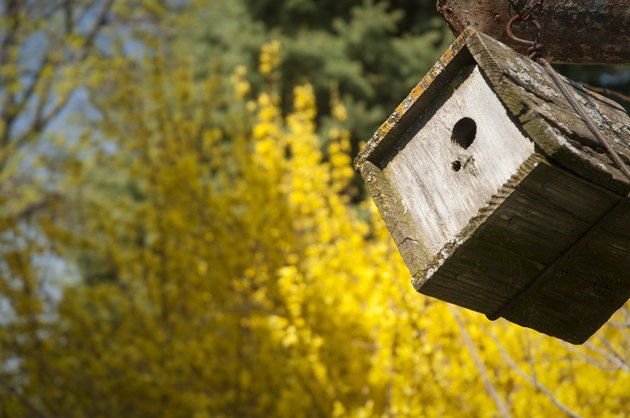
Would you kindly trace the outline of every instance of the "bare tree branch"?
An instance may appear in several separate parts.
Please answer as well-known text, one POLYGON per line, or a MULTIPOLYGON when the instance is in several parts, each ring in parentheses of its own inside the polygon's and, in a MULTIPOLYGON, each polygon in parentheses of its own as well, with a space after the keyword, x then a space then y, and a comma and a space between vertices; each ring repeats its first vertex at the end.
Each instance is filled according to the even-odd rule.
POLYGON ((454 317, 462 335, 464 342, 467 347, 476 366, 483 381, 487 391, 495 403, 501 416, 505 417, 509 417, 511 416, 506 405, 488 376, 487 370, 477 351, 476 347, 461 318, 456 308, 450 305, 448 305, 451 312, 454 317))
MULTIPOLYGON (((9 59, 10 51, 16 42, 18 33, 20 26, 20 19, 18 18, 19 10, 19 0, 7 0, 5 7, 6 16, 9 20, 8 28, 6 28, 5 35, 0 46, 0 67, 6 65, 9 59)), ((6 117, 13 104, 14 96, 7 86, 13 81, 14 76, 9 79, 4 75, 0 74, 0 85, 2 85, 4 90, 2 99, 0 101, 0 119, 5 121, 9 118, 6 117)), ((5 126, 5 133, 8 133, 10 129, 5 126)))
POLYGON ((18 212, 11 215, 16 219, 23 219, 29 217, 42 210, 50 206, 50 204, 58 200, 60 196, 57 194, 50 194, 39 200, 23 208, 18 212))
POLYGON ((57 13, 60 8, 65 0, 53 1, 51 0, 46 2, 46 6, 48 6, 49 7, 43 9, 41 12, 40 18, 46 20, 53 16, 56 12, 57 13))
POLYGON ((531 341, 530 335, 529 332, 525 332, 525 335, 527 344, 527 348, 528 360, 529 362, 533 380, 537 381, 537 374, 534 357, 532 352, 531 341))
POLYGON ((9 16, 9 24, 4 38, 0 46, 0 65, 6 64, 8 60, 9 52, 10 47, 14 45, 20 25, 20 19, 18 19, 19 8, 20 0, 6 0, 5 10, 8 18, 9 16))
POLYGON ((582 350, 578 349, 573 345, 562 341, 562 345, 568 350, 574 353, 589 364, 602 370, 607 371, 617 371, 622 369, 615 365, 611 365, 610 362, 603 362, 599 359, 592 356, 588 354, 582 350))
POLYGON ((40 418, 50 418, 45 412, 40 409, 27 397, 11 385, 0 378, 0 387, 4 388, 7 392, 16 398, 32 412, 36 416, 40 418))
POLYGON ((34 73, 31 82, 25 91, 23 96, 19 102, 14 106, 14 110, 12 113, 15 115, 20 114, 26 107, 34 93, 41 80, 44 70, 48 64, 50 59, 50 54, 46 54, 37 68, 34 73))
POLYGON ((63 4, 64 18, 64 22, 65 30, 66 34, 71 34, 74 30, 73 12, 74 6, 74 0, 64 0, 63 4))
POLYGON ((86 36, 86 40, 81 51, 79 52, 77 60, 79 61, 83 61, 93 46, 94 43, 97 36, 101 30, 107 23, 107 17, 113 5, 114 0, 107 0, 94 24, 91 29, 86 36))
MULTIPOLYGON (((48 80, 48 84, 45 88, 45 92, 40 97, 35 107, 35 115, 29 127, 17 138, 12 141, 16 143, 15 150, 20 147, 45 129, 48 124, 63 110, 70 100, 71 93, 57 101, 48 112, 44 113, 46 107, 50 102, 50 93, 53 80, 48 80)), ((42 76, 46 67, 50 62, 50 53, 47 53, 38 67, 31 83, 27 88, 19 103, 14 106, 9 102, 3 107, 1 116, 5 123, 5 131, 0 141, 0 146, 6 147, 10 139, 11 128, 18 115, 25 110, 42 80, 42 76)), ((93 25, 86 35, 86 40, 71 64, 76 65, 85 60, 92 49, 98 35, 107 22, 107 18, 115 0, 107 0, 103 6, 93 25)), ((63 6, 73 8, 67 4, 73 4, 73 0, 64 0, 63 6)), ((57 49, 60 45, 51 46, 51 51, 57 49)), ((59 8, 62 3, 57 4, 59 8)))
POLYGON ((602 87, 591 86, 591 85, 585 83, 581 83, 583 87, 587 89, 606 96, 610 96, 630 104, 630 97, 614 90, 602 87))
POLYGON ((623 328, 621 332, 625 340, 628 349, 630 349, 630 315, 625 305, 619 311, 623 319, 623 328))
POLYGON ((555 396, 546 386, 536 379, 533 378, 523 371, 510 356, 505 348, 496 337, 493 333, 490 332, 487 328, 482 326, 482 328, 487 335, 492 339, 498 348, 503 358, 514 371, 530 383, 537 389, 546 395, 550 399, 552 403, 570 417, 575 418, 581 418, 581 416, 569 408, 563 403, 555 397, 555 396))
POLYGON ((92 4, 88 2, 88 3, 84 4, 81 8, 75 11, 76 18, 75 19, 75 25, 79 25, 87 15, 91 8, 92 4))
POLYGON ((603 350, 591 343, 587 343, 589 348, 597 352, 605 357, 612 362, 615 363, 626 372, 630 372, 630 364, 617 352, 609 341, 602 335, 598 333, 597 337, 602 343, 605 347, 607 351, 603 350))

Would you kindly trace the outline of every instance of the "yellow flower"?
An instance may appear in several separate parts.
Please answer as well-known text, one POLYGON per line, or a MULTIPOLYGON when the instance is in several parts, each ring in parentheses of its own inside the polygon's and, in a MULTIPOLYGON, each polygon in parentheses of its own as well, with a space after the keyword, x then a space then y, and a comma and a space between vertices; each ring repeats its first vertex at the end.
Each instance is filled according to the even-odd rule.
POLYGON ((259 69, 259 72, 264 75, 268 75, 278 68, 280 61, 280 51, 281 45, 279 41, 276 40, 271 42, 264 44, 261 49, 259 69))

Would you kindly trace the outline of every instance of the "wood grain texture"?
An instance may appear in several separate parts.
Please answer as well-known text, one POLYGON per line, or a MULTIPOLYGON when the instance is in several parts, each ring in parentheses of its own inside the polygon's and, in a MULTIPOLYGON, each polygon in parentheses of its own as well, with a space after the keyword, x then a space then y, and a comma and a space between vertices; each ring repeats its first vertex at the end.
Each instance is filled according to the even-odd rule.
MULTIPOLYGON (((493 89, 527 135, 541 148, 542 152, 565 168, 597 184, 620 193, 627 193, 630 189, 630 182, 615 165, 594 137, 586 125, 575 113, 542 66, 525 57, 521 56, 508 47, 483 34, 474 34, 467 39, 467 46, 493 87, 493 89)), ((585 90, 578 85, 563 77, 563 79, 578 101, 585 105, 586 109, 606 138, 625 161, 630 162, 630 118, 621 106, 597 94, 585 90)))
POLYGON ((445 89, 453 90, 453 86, 447 85, 455 73, 451 72, 453 68, 458 68, 463 65, 475 64, 465 45, 474 34, 472 30, 464 30, 448 48, 437 63, 435 63, 429 71, 404 99, 382 125, 378 129, 372 137, 361 150, 355 160, 355 168, 359 171, 362 164, 368 160, 373 162, 378 160, 406 130, 411 124, 416 123, 417 119, 421 116, 439 94, 445 89))
POLYGON ((524 161, 534 153, 534 144, 525 138, 509 118, 503 106, 487 84, 477 66, 464 68, 456 80, 457 88, 453 93, 446 92, 435 101, 436 111, 418 132, 412 128, 407 134, 411 139, 397 144, 394 155, 383 170, 393 187, 397 191, 415 223, 422 230, 427 250, 438 253, 449 241, 457 239, 459 233, 477 213, 506 182, 524 161), (452 140, 453 127, 464 117, 474 125, 476 132, 470 146, 466 149, 452 140), (420 160, 425 164, 416 164, 420 160))
POLYGON ((420 234, 420 230, 415 224, 398 193, 391 186, 389 181, 380 168, 367 160, 361 167, 361 174, 367 189, 374 201, 385 223, 405 262, 407 267, 412 274, 425 270, 431 257, 430 252, 426 247, 425 241, 420 234))
POLYGON ((576 344, 584 343, 630 296, 630 280, 627 275, 630 263, 630 234, 613 234, 608 231, 615 227, 625 231, 630 230, 630 206, 624 205, 605 220, 588 241, 574 249, 575 243, 593 225, 588 220, 600 219, 609 209, 620 201, 621 196, 610 194, 556 166, 542 162, 529 172, 490 215, 479 223, 467 240, 457 246, 425 283, 417 288, 422 293, 490 315, 500 310, 515 297, 517 302, 502 315, 509 320, 576 344), (558 258, 569 249, 575 250, 564 262, 555 266, 543 282, 535 288, 526 290, 558 258))
MULTIPOLYGON (((544 29, 542 40, 545 55, 550 62, 565 63, 630 63, 630 7, 627 0, 545 0, 543 9, 538 17, 544 29)), ((510 17, 507 0, 438 0, 437 5, 438 10, 444 17, 453 32, 458 35, 468 27, 472 26, 524 54, 527 48, 510 40, 505 34, 505 28, 510 17)), ((519 25, 514 28, 517 35, 527 39, 534 40, 535 32, 533 26, 519 25)))

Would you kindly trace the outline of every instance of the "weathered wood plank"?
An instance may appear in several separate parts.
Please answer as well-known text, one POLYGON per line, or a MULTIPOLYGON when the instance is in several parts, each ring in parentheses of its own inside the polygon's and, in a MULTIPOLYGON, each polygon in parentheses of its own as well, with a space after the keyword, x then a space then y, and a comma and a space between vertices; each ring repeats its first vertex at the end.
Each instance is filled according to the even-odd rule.
POLYGON ((613 293, 606 289, 599 289, 587 290, 574 281, 561 288, 554 280, 554 287, 523 298, 515 309, 504 317, 508 320, 515 323, 564 340, 574 344, 582 344, 606 322, 616 310, 620 308, 626 302, 628 297, 613 293), (587 294, 587 297, 577 294, 578 293, 587 294))
POLYGON ((427 264, 431 258, 431 254, 424 243, 419 230, 408 212, 404 208, 404 204, 396 191, 392 189, 389 181, 384 175, 381 169, 367 160, 361 167, 361 174, 366 184, 368 191, 372 197, 382 217, 408 268, 412 275, 419 271, 426 269, 427 264))
MULTIPOLYGON (((419 290, 423 293, 488 314, 493 313, 536 278, 546 266, 550 264, 572 245, 598 219, 618 201, 619 197, 547 164, 538 164, 508 197, 497 210, 484 220, 470 238, 449 256, 434 276, 419 290)), ((598 248, 605 251, 605 241, 593 243, 598 248)), ((630 265, 630 251, 627 258, 620 261, 626 266, 630 265)), ((598 282, 601 265, 592 279, 598 282)), ((586 258, 588 254, 578 253, 575 259, 586 258)), ((535 315, 529 311, 530 319, 536 321, 535 315)), ((610 260, 599 263, 605 267, 610 260)), ((620 245, 616 241, 608 245, 620 245)), ((606 287, 605 282, 597 285, 606 287)))
POLYGON ((469 67, 462 71, 456 83, 459 87, 454 93, 447 92, 435 101, 438 108, 428 121, 421 126, 414 126, 410 141, 402 141, 392 150, 396 153, 387 163, 384 172, 416 224, 423 233, 427 249, 435 254, 450 241, 456 239, 459 233, 477 213, 506 182, 524 161, 535 152, 533 143, 523 136, 507 115, 501 103, 490 89, 477 67, 469 67), (470 132, 468 146, 464 147, 454 139, 454 127, 462 121, 469 123, 474 132, 470 132), (425 164, 416 164, 420 160, 425 164))
POLYGON ((572 257, 559 267, 567 274, 576 274, 586 280, 619 293, 628 293, 630 289, 630 202, 624 200, 613 209, 612 213, 608 214, 601 225, 592 235, 591 239, 576 249, 572 257))
POLYGON ((454 90, 453 86, 447 84, 457 72, 461 66, 475 64, 465 44, 474 33, 466 29, 449 47, 440 59, 421 80, 382 125, 378 129, 372 137, 359 153, 355 161, 355 168, 359 170, 362 163, 368 160, 375 162, 381 158, 383 152, 387 152, 389 147, 416 121, 431 104, 433 100, 445 89, 454 90))
POLYGON ((560 267, 536 292, 524 294, 504 316, 508 320, 526 327, 532 328, 549 335, 558 337, 575 344, 580 344, 587 340, 618 309, 628 300, 628 292, 621 293, 583 279, 577 270, 570 272, 560 267))
MULTIPOLYGON (((483 34, 475 34, 468 37, 467 46, 489 80, 497 94, 527 135, 532 138, 546 155, 568 170, 601 186, 625 195, 630 189, 630 182, 615 165, 599 145, 582 120, 577 117, 570 105, 562 95, 542 66, 525 57, 519 56, 506 46, 483 34)), ((568 80, 564 79, 570 89, 578 100, 585 104, 587 110, 607 139, 624 160, 630 162, 630 119, 621 106, 594 93, 588 92, 568 80)))
POLYGON ((550 264, 622 197, 590 184, 549 164, 539 164, 519 185, 517 189, 507 198, 499 210, 480 227, 475 238, 490 240, 529 259, 545 264, 550 264))
POLYGON ((630 264, 630 235, 627 231, 630 220, 630 203, 624 201, 614 209, 613 213, 606 217, 600 227, 595 230, 589 240, 577 244, 575 249, 566 260, 558 265, 545 281, 534 291, 522 295, 510 310, 505 313, 506 319, 522 325, 537 329, 550 335, 559 336, 568 341, 579 344, 585 341, 618 309, 630 298, 630 278, 628 271, 630 264))
POLYGON ((518 188, 508 198, 489 220, 480 227, 476 237, 485 240, 491 240, 499 245, 527 258, 545 264, 550 264, 583 233, 591 226, 570 213, 552 205, 547 201, 524 189, 518 188))
POLYGON ((630 201, 626 200, 620 205, 618 209, 609 215, 606 223, 602 225, 602 229, 615 236, 629 240, 630 240, 630 201))
MULTIPOLYGON (((545 0, 541 12, 537 16, 544 28, 542 39, 545 56, 552 62, 575 63, 630 63, 630 9, 627 0, 586 1, 582 0, 545 0)), ((437 7, 455 34, 459 34, 469 25, 512 47, 523 54, 527 54, 527 47, 512 41, 505 35, 505 28, 510 17, 507 0, 438 0, 437 7)), ((514 28, 518 35, 527 39, 535 39, 535 28, 530 25, 520 25, 514 28)))
POLYGON ((603 213, 615 204, 622 196, 603 188, 597 187, 591 183, 567 172, 551 164, 540 164, 519 186, 544 199, 554 205, 568 212, 587 223, 591 224, 597 221, 603 213))
POLYGON ((455 251, 444 263, 436 274, 419 290, 423 293, 485 314, 493 313, 499 309, 512 297, 529 283, 546 267, 499 246, 494 243, 475 239, 470 239, 455 251))
POLYGON ((601 230, 582 248, 576 251, 575 255, 562 267, 567 275, 574 275, 582 277, 585 281, 593 283, 616 292, 627 293, 630 288, 630 276, 627 269, 630 264, 630 240, 623 239, 601 230))

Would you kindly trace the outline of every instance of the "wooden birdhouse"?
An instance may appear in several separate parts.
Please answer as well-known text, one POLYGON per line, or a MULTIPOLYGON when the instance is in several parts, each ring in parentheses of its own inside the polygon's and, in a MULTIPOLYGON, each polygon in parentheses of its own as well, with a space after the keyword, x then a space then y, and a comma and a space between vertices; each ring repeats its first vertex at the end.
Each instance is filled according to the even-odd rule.
MULTIPOLYGON (((466 29, 360 152, 355 163, 413 277, 413 286, 421 293, 486 314, 491 320, 499 317, 576 344, 584 343, 630 297, 630 204, 626 197, 630 189, 630 181, 622 174, 573 110, 543 67, 488 36, 466 29)), ((584 105, 600 129, 625 161, 630 161, 630 119, 621 106, 564 79, 571 92, 584 105)))

